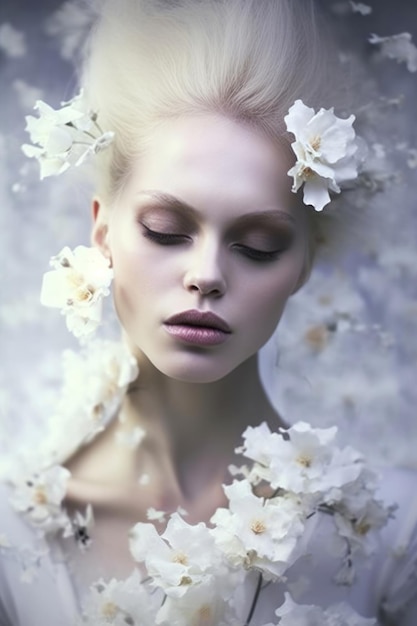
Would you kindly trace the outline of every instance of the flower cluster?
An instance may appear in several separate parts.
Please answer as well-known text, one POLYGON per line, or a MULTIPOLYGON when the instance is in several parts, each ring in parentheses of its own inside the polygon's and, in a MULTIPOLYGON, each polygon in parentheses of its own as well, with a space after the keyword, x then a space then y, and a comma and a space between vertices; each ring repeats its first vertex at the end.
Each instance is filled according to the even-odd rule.
POLYGON ((308 521, 314 514, 323 513, 332 517, 337 535, 344 548, 342 567, 336 579, 342 584, 351 584, 355 576, 352 554, 370 554, 372 549, 373 531, 382 527, 393 513, 393 507, 387 508, 375 498, 376 476, 365 464, 363 456, 349 446, 341 448, 335 445, 337 428, 313 429, 308 423, 299 422, 287 430, 281 429, 279 433, 272 433, 265 423, 256 428, 249 427, 243 434, 244 445, 238 450, 253 462, 251 469, 243 468, 248 483, 255 487, 266 483, 274 496, 267 504, 281 499, 296 502, 298 516, 294 510, 293 518, 308 521))
MULTIPOLYGON (((109 421, 118 413, 128 385, 137 378, 139 371, 136 359, 125 344, 115 341, 96 339, 80 351, 65 350, 63 354, 63 388, 56 414, 51 416, 51 424, 60 423, 60 429, 50 428, 50 436, 45 440, 41 453, 46 463, 59 462, 73 454, 78 447, 87 443, 105 428, 109 421)), ((137 446, 145 435, 143 428, 132 432, 137 446)), ((118 419, 123 420, 121 412, 118 419)), ((126 439, 125 432, 121 437, 126 439)))
POLYGON ((34 108, 38 111, 40 117, 26 116, 27 128, 34 145, 24 144, 22 150, 26 156, 36 158, 40 163, 40 179, 53 175, 57 175, 67 170, 70 166, 82 164, 89 155, 95 154, 108 147, 114 139, 114 133, 110 131, 104 133, 98 125, 96 112, 86 110, 82 89, 73 99, 62 104, 62 108, 56 110, 41 100, 37 101, 34 108))
POLYGON ((96 247, 90 248, 80 245, 73 251, 68 247, 63 248, 58 255, 51 258, 50 264, 55 269, 44 274, 41 292, 41 303, 46 306, 59 308, 66 317, 67 329, 79 338, 89 336, 94 332, 101 321, 102 311, 102 298, 109 294, 109 289, 113 276, 113 270, 109 267, 110 262, 96 247))
MULTIPOLYGON (((324 514, 326 520, 332 519, 335 536, 348 545, 349 560, 341 555, 344 569, 348 561, 351 575, 355 554, 366 542, 372 530, 385 524, 390 514, 374 497, 375 477, 365 466, 362 456, 350 448, 339 449, 335 444, 336 428, 314 429, 302 421, 287 430, 272 433, 265 424, 245 430, 243 446, 239 451, 252 461, 252 466, 240 468, 244 477, 223 488, 230 506, 217 509, 210 521, 210 526, 203 523, 190 525, 176 512, 171 515, 165 530, 160 536, 153 524, 141 522, 134 526, 130 535, 130 549, 134 558, 146 572, 134 605, 126 595, 126 603, 122 601, 121 590, 130 588, 132 581, 101 583, 101 595, 93 588, 89 604, 85 606, 82 623, 143 624, 153 623, 165 626, 238 626, 250 624, 258 600, 265 586, 272 582, 285 582, 292 565, 309 550, 306 540, 312 520, 324 514), (139 605, 144 607, 144 617, 137 615, 139 605), (252 590, 243 599, 241 589, 252 590), (100 620, 96 611, 99 604, 101 613, 100 620)), ((297 605, 287 596, 285 604, 276 611, 282 626, 296 623, 305 626, 340 624, 344 626, 371 626, 376 621, 361 617, 345 604, 324 608, 297 605)), ((352 582, 352 576, 337 579, 344 584, 352 582)))
POLYGON ((322 108, 316 113, 313 109, 306 106, 301 100, 297 100, 289 110, 288 115, 284 118, 288 131, 294 135, 296 140, 291 145, 297 158, 295 165, 288 171, 288 175, 293 177, 293 185, 292 190, 295 194, 304 183, 303 198, 305 204, 313 206, 316 211, 321 211, 325 205, 330 202, 329 190, 340 194, 340 184, 356 179, 358 175, 358 142, 352 125, 355 118, 353 115, 346 119, 335 117, 333 108, 326 110, 322 108))
POLYGON ((107 626, 111 623, 115 626, 155 626, 154 620, 157 609, 156 598, 147 592, 138 572, 134 571, 130 577, 123 581, 112 580, 107 583, 101 580, 93 585, 89 599, 84 612, 77 623, 78 625, 85 624, 92 626, 107 626))
POLYGON ((16 511, 24 515, 27 520, 43 535, 54 534, 59 530, 64 538, 73 537, 81 551, 87 549, 91 543, 90 531, 94 523, 92 507, 88 505, 84 516, 77 510, 71 518, 63 506, 63 502, 67 492, 68 482, 71 475, 67 469, 61 466, 55 465, 36 471, 22 471, 20 475, 10 480, 12 491, 10 498, 10 503, 16 511))
POLYGON ((382 56, 395 60, 399 63, 404 62, 410 72, 417 72, 417 48, 412 41, 412 34, 405 32, 398 34, 386 37, 381 37, 375 34, 371 34, 368 40, 371 44, 379 46, 382 56))

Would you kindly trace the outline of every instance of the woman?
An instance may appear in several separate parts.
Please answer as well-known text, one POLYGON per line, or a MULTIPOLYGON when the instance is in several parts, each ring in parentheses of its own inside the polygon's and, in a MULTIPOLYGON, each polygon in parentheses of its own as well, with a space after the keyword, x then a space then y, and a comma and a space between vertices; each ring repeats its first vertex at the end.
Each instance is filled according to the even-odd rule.
MULTIPOLYGON (((354 452, 333 448, 333 431, 312 431, 303 423, 278 439, 268 432, 287 428, 264 392, 258 372, 257 354, 276 328, 287 301, 309 278, 321 218, 313 213, 328 203, 328 191, 357 176, 357 148, 350 118, 336 118, 329 109, 316 115, 310 107, 326 107, 322 47, 312 3, 304 2, 296 10, 290 1, 104 2, 88 47, 82 81, 88 106, 88 129, 79 99, 69 104, 56 124, 76 132, 74 147, 82 134, 100 130, 92 147, 97 163, 97 192, 93 201, 92 252, 64 250, 52 261, 66 288, 58 295, 54 277, 44 279, 43 301, 58 306, 63 297, 68 326, 78 335, 87 334, 97 322, 98 302, 113 276, 114 301, 128 352, 95 353, 105 364, 101 373, 74 382, 79 397, 69 411, 62 446, 53 441, 52 457, 5 488, 0 624, 72 623, 83 608, 85 623, 276 624, 275 610, 285 602, 280 623, 347 623, 413 625, 417 618, 414 556, 416 512, 408 500, 407 487, 414 477, 390 474, 380 495, 387 505, 402 500, 396 519, 373 496, 372 478, 354 452), (369 533, 377 544, 367 568, 355 555, 371 527, 384 527, 382 540, 369 533), (280 466, 290 441, 304 487, 295 487, 288 460, 280 466), (243 534, 230 530, 243 519, 251 534, 245 549, 234 547, 243 534), (329 158, 323 155, 327 130, 336 129, 337 145, 329 158), (243 430, 244 452, 254 465, 238 472, 243 430), (270 468, 256 438, 274 446, 270 468), (309 156, 301 132, 308 123, 319 130, 308 139, 309 156), (152 520, 170 544, 168 556, 153 529, 152 520), (366 495, 367 518, 352 513, 366 495), (227 490, 230 464, 239 480, 227 490), (143 585, 130 575, 135 566, 143 577, 143 585), (319 608, 293 608, 288 593, 300 604, 319 608), (251 544, 270 535, 270 545, 251 544), (147 590, 148 574, 158 591, 147 590), (345 606, 332 607, 346 600, 358 616, 345 606), (290 146, 296 136, 296 163, 290 146), (33 581, 22 588, 21 575, 33 581), (211 557, 203 566, 199 552, 211 557), (330 536, 336 555, 327 550, 330 536), (91 403, 89 393, 100 386, 91 403), (91 504, 95 522, 90 530, 91 504)), ((45 174, 68 167, 73 145, 55 155, 25 148, 29 156, 38 156, 45 174)))

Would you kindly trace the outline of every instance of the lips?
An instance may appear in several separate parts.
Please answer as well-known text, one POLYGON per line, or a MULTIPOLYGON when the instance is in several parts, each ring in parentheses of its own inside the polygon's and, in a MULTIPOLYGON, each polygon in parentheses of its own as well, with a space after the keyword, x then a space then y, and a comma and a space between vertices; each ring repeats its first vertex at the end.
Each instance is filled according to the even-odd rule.
POLYGON ((215 329, 227 333, 231 333, 231 330, 225 320, 211 312, 203 312, 196 310, 189 310, 173 315, 165 321, 165 324, 172 325, 190 326, 215 329))

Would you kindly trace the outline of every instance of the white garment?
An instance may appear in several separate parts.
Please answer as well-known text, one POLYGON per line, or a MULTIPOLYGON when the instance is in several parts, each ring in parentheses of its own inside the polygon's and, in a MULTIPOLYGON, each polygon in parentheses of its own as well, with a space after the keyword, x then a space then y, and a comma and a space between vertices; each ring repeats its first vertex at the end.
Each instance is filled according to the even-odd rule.
MULTIPOLYGON (((360 614, 369 617, 378 615, 382 626, 417 626, 417 474, 407 470, 389 470, 384 473, 379 496, 387 504, 398 503, 395 519, 391 520, 381 534, 377 551, 360 569, 355 583, 350 587, 337 586, 332 580, 339 564, 328 552, 328 517, 323 515, 308 544, 310 556, 297 562, 289 571, 289 585, 297 603, 326 606, 345 600, 360 614), (303 591, 302 584, 307 577, 311 585, 303 591)), ((9 540, 10 546, 0 548, 0 626, 72 626, 80 609, 81 594, 67 566, 58 541, 49 541, 49 546, 22 517, 14 512, 9 504, 9 489, 0 484, 0 547, 9 540), (34 582, 22 582, 22 573, 30 574, 32 566, 37 570, 34 582)), ((275 620, 273 610, 283 602, 283 584, 269 586, 263 592, 252 622, 256 626, 275 620)), ((242 590, 242 599, 249 595, 247 590, 242 590)))

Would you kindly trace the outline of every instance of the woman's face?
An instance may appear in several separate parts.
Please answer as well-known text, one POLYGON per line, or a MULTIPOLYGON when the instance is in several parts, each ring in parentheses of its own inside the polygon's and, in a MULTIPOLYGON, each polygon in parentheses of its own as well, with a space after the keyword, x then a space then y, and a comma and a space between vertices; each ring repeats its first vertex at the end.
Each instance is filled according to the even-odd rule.
MULTIPOLYGON (((243 125, 215 115, 206 115, 168 121, 152 134, 146 153, 134 165, 131 175, 115 205, 109 213, 107 243, 114 270, 114 295, 117 312, 131 342, 159 371, 174 379, 192 382, 212 382, 225 376, 257 352, 273 333, 289 297, 302 282, 307 262, 307 228, 304 212, 294 201, 287 172, 291 164, 286 156, 264 137, 243 125), (199 316, 208 312, 220 319, 199 316)), ((98 219, 94 235, 96 241, 100 241, 98 219)))

